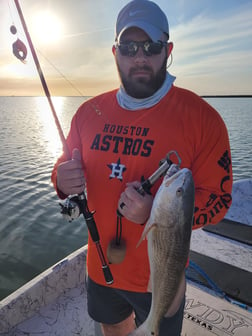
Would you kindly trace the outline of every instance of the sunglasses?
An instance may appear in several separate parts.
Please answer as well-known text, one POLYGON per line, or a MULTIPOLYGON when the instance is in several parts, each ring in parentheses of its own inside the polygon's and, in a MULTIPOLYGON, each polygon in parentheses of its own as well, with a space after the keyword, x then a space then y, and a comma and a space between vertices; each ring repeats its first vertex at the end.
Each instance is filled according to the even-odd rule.
POLYGON ((137 53, 140 47, 142 48, 144 55, 149 56, 155 55, 159 55, 161 53, 162 49, 166 44, 167 46, 167 42, 158 41, 158 42, 145 41, 141 42, 133 41, 128 41, 130 42, 125 42, 117 43, 114 47, 118 48, 122 56, 127 56, 134 57, 137 53))

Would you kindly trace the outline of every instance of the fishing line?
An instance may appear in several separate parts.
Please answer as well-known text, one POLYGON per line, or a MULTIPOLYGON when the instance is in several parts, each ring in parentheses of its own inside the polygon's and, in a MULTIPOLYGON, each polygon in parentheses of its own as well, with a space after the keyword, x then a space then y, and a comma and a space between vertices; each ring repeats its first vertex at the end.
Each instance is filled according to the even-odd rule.
POLYGON ((114 29, 110 27, 108 28, 104 28, 98 29, 91 31, 82 32, 78 33, 68 34, 63 35, 63 38, 69 38, 78 37, 90 34, 92 34, 101 32, 110 31, 114 29))
POLYGON ((12 13, 11 5, 10 7, 10 1, 8 0, 8 4, 10 16, 11 16, 12 24, 13 26, 15 21, 12 13))
POLYGON ((74 89, 81 97, 85 98, 85 95, 78 89, 79 88, 75 86, 54 64, 39 50, 38 49, 39 54, 46 60, 59 75, 74 89))
MULTIPOLYGON (((28 42, 33 58, 35 64, 38 72, 43 89, 46 96, 51 109, 60 138, 63 146, 63 150, 67 160, 71 160, 71 155, 63 132, 53 104, 49 90, 44 76, 35 50, 29 33, 26 24, 20 5, 18 0, 14 0, 17 10, 20 19, 28 42)), ((78 196, 78 202, 81 212, 85 219, 90 235, 96 246, 99 257, 102 265, 102 269, 106 283, 111 285, 113 282, 113 278, 111 272, 107 263, 100 243, 100 239, 96 224, 93 217, 94 212, 90 212, 88 208, 87 201, 86 197, 84 192, 78 196)))
POLYGON ((52 112, 60 137, 63 147, 64 152, 66 156, 69 161, 71 159, 71 155, 62 130, 55 110, 47 84, 44 76, 35 50, 29 33, 19 4, 18 0, 14 0, 20 19, 27 39, 33 58, 34 61, 39 75, 44 92, 46 96, 52 112))

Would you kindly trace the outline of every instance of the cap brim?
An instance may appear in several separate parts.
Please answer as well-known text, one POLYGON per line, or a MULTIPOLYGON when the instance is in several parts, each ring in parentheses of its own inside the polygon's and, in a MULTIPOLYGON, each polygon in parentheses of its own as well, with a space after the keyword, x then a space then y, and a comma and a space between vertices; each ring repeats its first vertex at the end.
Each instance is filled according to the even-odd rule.
POLYGON ((122 29, 117 38, 117 39, 119 42, 122 35, 126 30, 130 28, 135 27, 142 29, 151 39, 154 42, 161 40, 163 32, 152 25, 148 23, 140 21, 131 22, 122 29))

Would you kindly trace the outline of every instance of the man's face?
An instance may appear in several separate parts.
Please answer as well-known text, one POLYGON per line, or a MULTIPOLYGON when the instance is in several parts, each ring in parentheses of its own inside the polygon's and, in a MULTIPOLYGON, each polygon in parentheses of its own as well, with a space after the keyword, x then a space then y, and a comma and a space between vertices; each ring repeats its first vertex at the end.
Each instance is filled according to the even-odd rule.
MULTIPOLYGON (((135 98, 145 98, 154 94, 162 85, 166 76, 166 70, 167 58, 169 55, 168 46, 164 46, 162 49, 160 54, 156 55, 155 54, 150 56, 145 55, 141 47, 140 46, 135 56, 126 56, 122 55, 119 49, 114 50, 114 53, 119 75, 123 86, 127 94, 135 98)), ((132 41, 141 42, 150 40, 147 34, 142 30, 138 28, 130 28, 124 32, 120 40, 120 43, 132 41)))

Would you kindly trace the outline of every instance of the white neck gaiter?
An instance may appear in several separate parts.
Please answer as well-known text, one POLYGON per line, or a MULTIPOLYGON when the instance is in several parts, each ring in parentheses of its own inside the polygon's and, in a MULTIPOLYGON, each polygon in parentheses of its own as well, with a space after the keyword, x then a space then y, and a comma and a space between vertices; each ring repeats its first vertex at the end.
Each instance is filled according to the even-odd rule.
POLYGON ((151 96, 146 98, 140 99, 135 98, 128 95, 122 86, 121 85, 117 93, 117 99, 118 103, 121 107, 125 109, 134 111, 135 110, 143 109, 151 107, 158 103, 168 92, 170 89, 176 77, 170 75, 167 71, 165 80, 163 84, 158 91, 157 91, 151 96))

